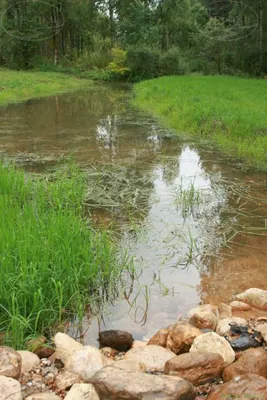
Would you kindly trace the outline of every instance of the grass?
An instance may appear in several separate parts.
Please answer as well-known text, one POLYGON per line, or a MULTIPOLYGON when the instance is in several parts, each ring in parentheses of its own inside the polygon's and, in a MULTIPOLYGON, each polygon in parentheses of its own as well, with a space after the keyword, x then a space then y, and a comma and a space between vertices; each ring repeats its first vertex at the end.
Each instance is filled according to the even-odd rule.
POLYGON ((69 76, 62 73, 46 72, 33 72, 17 71, 4 69, 0 69, 0 107, 8 104, 21 102, 29 99, 43 97, 83 88, 90 85, 90 81, 69 76))
POLYGON ((67 166, 50 177, 33 178, 11 165, 0 162, 0 207, 2 211, 0 219, 0 254, 1 264, 0 287, 1 298, 0 303, 0 331, 4 333, 8 344, 18 348, 22 348, 27 337, 51 333, 55 325, 63 323, 73 315, 82 318, 86 307, 108 296, 112 287, 117 285, 125 264, 124 258, 119 257, 116 244, 110 237, 109 232, 103 230, 95 231, 83 214, 83 201, 86 191, 86 176, 73 165, 67 166))
POLYGON ((263 80, 250 79, 222 76, 174 76, 160 78, 142 82, 135 85, 135 104, 161 118, 163 123, 181 133, 189 133, 213 142, 224 152, 241 160, 245 165, 267 171, 267 114, 266 110, 267 98, 267 82, 263 80))

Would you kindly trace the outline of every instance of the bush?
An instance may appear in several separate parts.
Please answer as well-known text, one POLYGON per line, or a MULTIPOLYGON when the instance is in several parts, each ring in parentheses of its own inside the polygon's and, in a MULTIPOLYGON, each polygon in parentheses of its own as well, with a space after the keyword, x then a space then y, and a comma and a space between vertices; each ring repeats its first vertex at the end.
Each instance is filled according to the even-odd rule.
POLYGON ((130 70, 126 67, 125 64, 127 56, 127 52, 120 48, 113 48, 111 52, 113 60, 110 63, 107 68, 107 70, 116 76, 121 76, 126 75, 124 74, 130 70))
POLYGON ((160 53, 157 51, 145 48, 130 48, 127 52, 127 57, 126 64, 129 69, 129 75, 131 80, 138 81, 143 79, 147 79, 152 78, 159 76, 160 66, 160 53))
POLYGON ((166 52, 161 54, 160 59, 160 74, 163 75, 182 75, 186 73, 186 69, 185 64, 180 53, 180 50, 177 48, 171 48, 166 52))

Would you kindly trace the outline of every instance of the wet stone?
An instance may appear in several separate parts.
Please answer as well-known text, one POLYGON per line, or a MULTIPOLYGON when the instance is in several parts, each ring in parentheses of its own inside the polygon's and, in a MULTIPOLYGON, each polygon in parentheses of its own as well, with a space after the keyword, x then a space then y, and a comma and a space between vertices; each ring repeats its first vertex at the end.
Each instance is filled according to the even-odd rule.
POLYGON ((107 331, 104 331, 99 333, 99 342, 101 347, 110 347, 119 351, 125 351, 129 350, 132 346, 134 340, 131 334, 127 332, 118 330, 111 330, 107 331))

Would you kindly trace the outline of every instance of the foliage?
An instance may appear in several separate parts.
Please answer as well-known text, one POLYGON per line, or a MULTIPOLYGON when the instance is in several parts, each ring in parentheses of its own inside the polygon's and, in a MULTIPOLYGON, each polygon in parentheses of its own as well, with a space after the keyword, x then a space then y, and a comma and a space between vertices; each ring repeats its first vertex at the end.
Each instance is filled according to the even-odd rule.
POLYGON ((72 68, 85 72, 98 69, 111 71, 113 77, 128 76, 133 80, 155 77, 164 74, 178 74, 197 71, 206 74, 223 73, 238 74, 243 73, 252 75, 263 76, 267 73, 267 3, 262 0, 227 1, 223 2, 210 0, 81 0, 78 1, 54 0, 46 2, 3 0, 0 5, 0 12, 2 19, 0 26, 0 64, 12 68, 20 68, 24 69, 37 68, 36 59, 44 59, 43 65, 53 63, 57 66, 72 68), (129 53, 126 64, 112 60, 112 49, 117 49, 129 53))
POLYGON ((109 64, 107 68, 108 71, 115 75, 126 75, 124 74, 130 70, 125 66, 125 65, 127 57, 127 52, 120 48, 113 48, 111 52, 112 56, 112 60, 109 64))
POLYGON ((167 77, 139 83, 135 86, 136 96, 136 104, 162 118, 165 123, 179 132, 189 132, 199 136, 204 139, 209 139, 213 141, 224 151, 244 161, 246 165, 254 166, 267 171, 267 137, 266 133, 267 119, 265 108, 265 103, 267 99, 267 82, 259 80, 237 78, 224 76, 218 77, 187 76, 185 77, 167 77))
POLYGON ((0 221, 0 245, 1 269, 0 288, 1 292, 0 315, 0 331, 5 332, 7 343, 20 349, 27 336, 50 332, 55 324, 59 324, 72 315, 82 317, 85 307, 89 305, 92 309, 96 301, 102 301, 110 295, 112 287, 116 286, 124 265, 118 258, 116 245, 111 239, 107 231, 95 231, 88 220, 83 217, 83 201, 86 190, 86 175, 70 164, 49 178, 33 179, 10 165, 0 163, 0 203, 2 211, 0 221))

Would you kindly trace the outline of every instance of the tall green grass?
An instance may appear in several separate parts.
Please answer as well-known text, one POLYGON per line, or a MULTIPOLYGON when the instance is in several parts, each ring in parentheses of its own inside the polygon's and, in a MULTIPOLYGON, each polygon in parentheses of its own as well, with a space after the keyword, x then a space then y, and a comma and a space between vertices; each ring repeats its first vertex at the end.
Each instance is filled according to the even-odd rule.
POLYGON ((79 79, 62 73, 50 72, 34 72, 9 70, 0 68, 0 106, 24 101, 30 99, 53 95, 73 90, 83 89, 85 86, 89 87, 91 83, 83 79, 79 79))
POLYGON ((60 324, 73 315, 82 316, 87 305, 99 300, 99 296, 105 296, 104 292, 117 283, 124 266, 124 260, 119 260, 116 244, 112 241, 107 231, 95 231, 84 215, 83 202, 86 189, 86 176, 73 165, 64 168, 51 177, 33 179, 13 166, 0 162, 0 257, 1 263, 0 286, 0 330, 6 334, 6 342, 17 348, 22 347, 25 339, 29 336, 50 332, 56 324, 60 324))
POLYGON ((180 132, 187 132, 212 141, 223 151, 242 160, 246 165, 255 167, 267 171, 267 81, 261 80, 221 76, 172 76, 142 82, 135 85, 136 98, 135 103, 139 106, 161 117, 164 123, 180 132))

